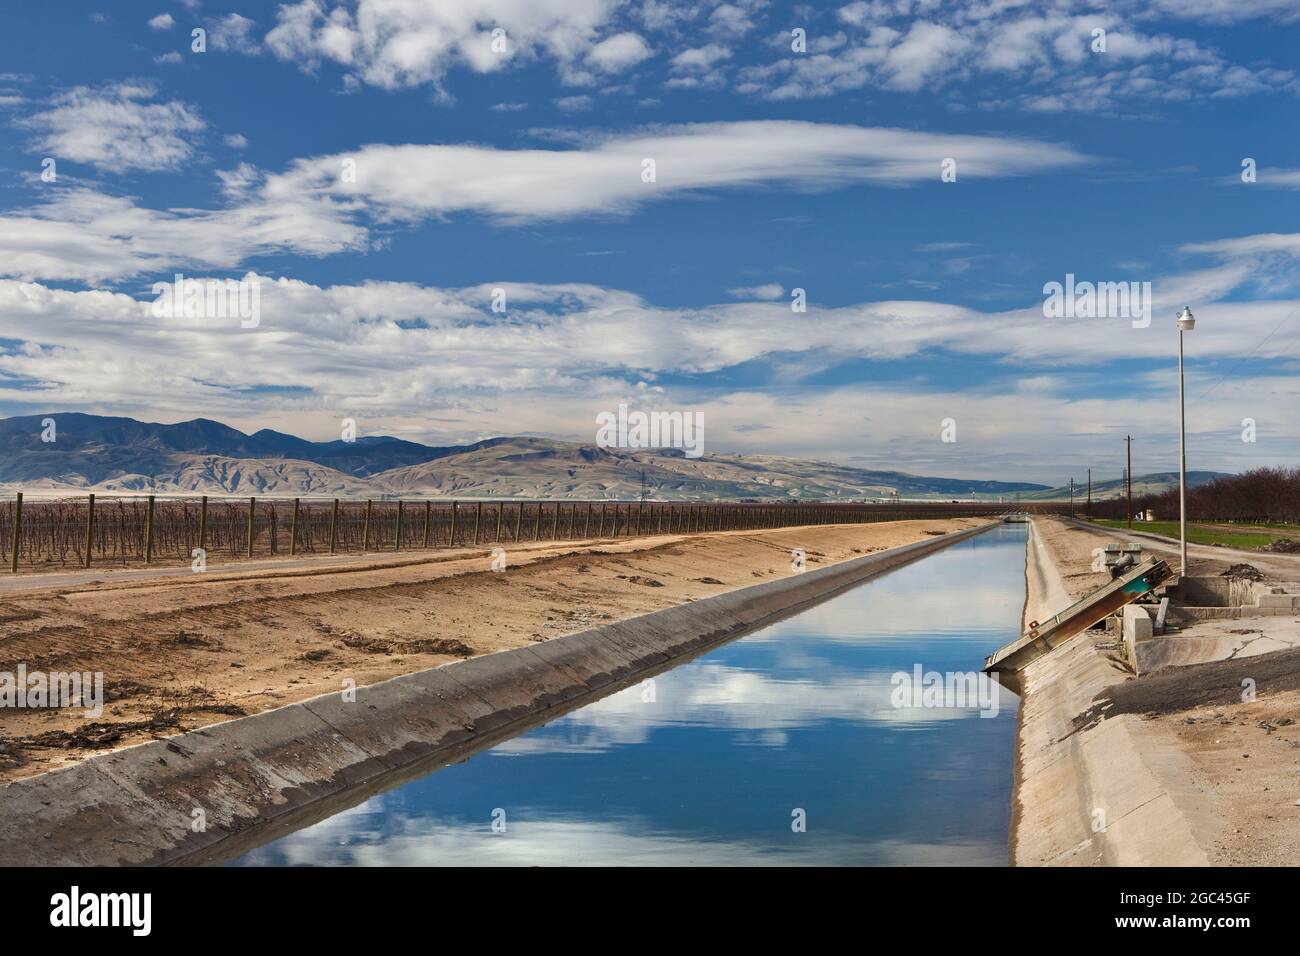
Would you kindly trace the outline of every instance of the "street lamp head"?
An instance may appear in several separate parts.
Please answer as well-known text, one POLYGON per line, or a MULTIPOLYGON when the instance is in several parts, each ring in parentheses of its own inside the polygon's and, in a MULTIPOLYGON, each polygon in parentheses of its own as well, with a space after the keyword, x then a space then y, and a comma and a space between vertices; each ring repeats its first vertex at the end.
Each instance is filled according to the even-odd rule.
POLYGON ((1178 327, 1181 331, 1189 331, 1195 328, 1195 319, 1189 306, 1185 306, 1177 315, 1178 327))

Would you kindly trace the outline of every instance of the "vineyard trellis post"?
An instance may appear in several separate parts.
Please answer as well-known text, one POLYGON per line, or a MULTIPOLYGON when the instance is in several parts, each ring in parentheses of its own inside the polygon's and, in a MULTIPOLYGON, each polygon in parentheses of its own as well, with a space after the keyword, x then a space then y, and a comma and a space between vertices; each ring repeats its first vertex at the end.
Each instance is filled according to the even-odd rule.
POLYGON ((451 511, 448 547, 454 547, 457 524, 458 508, 458 502, 453 500, 451 504, 451 511))
POLYGON ((206 536, 208 501, 208 496, 204 494, 201 498, 200 511, 198 541, 198 547, 201 552, 206 552, 206 536))
POLYGON ((395 543, 394 550, 400 552, 401 532, 403 513, 403 501, 399 500, 397 506, 395 537, 395 543))
POLYGON ((21 538, 21 522, 23 494, 19 491, 16 495, 11 553, 11 573, 17 573, 19 561, 19 550, 21 538))
POLYGON ((424 516, 422 540, 422 547, 426 550, 429 546, 430 523, 431 507, 431 502, 426 499, 424 510, 424 516))
POLYGON ((155 496, 149 495, 147 499, 146 525, 145 532, 145 563, 150 564, 152 560, 153 546, 154 519, 155 503, 155 496))
POLYGON ((473 542, 476 546, 480 543, 480 529, 483 503, 480 501, 476 503, 474 523, 473 542))
POLYGON ((339 499, 334 497, 333 501, 330 528, 329 554, 334 554, 336 550, 337 538, 337 522, 339 510, 339 499))
POLYGON ((296 554, 297 537, 300 503, 300 499, 295 497, 293 501, 293 508, 291 526, 290 555, 292 556, 296 554))
POLYGON ((366 502, 366 508, 364 517, 363 532, 363 553, 369 551, 370 532, 373 502, 369 498, 366 502))
POLYGON ((95 504, 95 493, 90 493, 88 497, 88 506, 85 547, 84 566, 89 568, 91 564, 91 555, 93 544, 94 514, 95 504))
POLYGON ((252 559, 254 550, 255 522, 255 510, 256 498, 250 496, 247 529, 247 557, 252 559))

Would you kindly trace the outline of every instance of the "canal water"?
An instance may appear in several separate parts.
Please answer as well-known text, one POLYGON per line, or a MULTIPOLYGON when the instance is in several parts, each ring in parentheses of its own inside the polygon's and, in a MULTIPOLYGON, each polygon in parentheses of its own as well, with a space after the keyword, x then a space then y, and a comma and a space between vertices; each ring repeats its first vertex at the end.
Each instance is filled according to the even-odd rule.
POLYGON ((978 673, 986 654, 1018 636, 1025 593, 1025 525, 1005 525, 876 578, 815 607, 440 770, 247 853, 235 865, 377 865, 784 864, 1001 865, 1006 864, 1017 696, 993 686, 982 708, 977 699, 911 692, 898 675, 978 673))

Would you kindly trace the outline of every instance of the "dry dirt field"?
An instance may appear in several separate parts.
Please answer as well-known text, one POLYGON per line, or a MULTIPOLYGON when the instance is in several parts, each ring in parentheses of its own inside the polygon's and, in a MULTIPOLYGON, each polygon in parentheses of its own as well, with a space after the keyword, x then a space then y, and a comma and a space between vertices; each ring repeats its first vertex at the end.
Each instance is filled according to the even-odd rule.
POLYGON ((538 641, 788 575, 792 548, 804 548, 810 568, 981 524, 988 519, 964 518, 525 545, 507 550, 507 570, 493 573, 488 549, 460 549, 397 562, 360 557, 346 566, 286 571, 179 573, 165 578, 88 582, 0 593, 0 673, 73 671, 102 672, 106 702, 103 715, 93 721, 80 709, 0 709, 0 781, 38 773, 99 751, 172 734, 340 689, 348 679, 360 686, 412 671, 538 641))
MULTIPOLYGON (((1207 804, 1219 819, 1218 838, 1205 849, 1213 865, 1297 865, 1300 861, 1300 651, 1279 651, 1252 657, 1166 669, 1120 684, 1104 695, 1113 699, 1108 714, 1129 713, 1141 715, 1150 731, 1175 744, 1193 760, 1198 784, 1208 792, 1207 804), (1248 677, 1256 682, 1256 700, 1242 701, 1242 680, 1248 677)), ((1076 596, 1109 578, 1090 572, 1091 550, 1110 540, 1122 539, 1123 532, 1076 530, 1059 521, 1039 519, 1039 529, 1063 573, 1067 588, 1076 596)), ((1242 558, 1219 559, 1209 549, 1194 549, 1188 556, 1193 574, 1217 574, 1242 558)), ((1276 580, 1300 580, 1300 561, 1291 570, 1290 558, 1271 556, 1265 561, 1251 561, 1276 580)), ((1238 623, 1249 628, 1249 618, 1238 623)))

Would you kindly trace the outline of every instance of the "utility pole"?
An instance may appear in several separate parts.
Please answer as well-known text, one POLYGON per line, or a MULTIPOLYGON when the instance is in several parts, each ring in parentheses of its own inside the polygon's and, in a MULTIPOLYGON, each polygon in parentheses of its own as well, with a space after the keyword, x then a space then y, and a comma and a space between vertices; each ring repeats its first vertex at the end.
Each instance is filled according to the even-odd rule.
POLYGON ((1130 435, 1125 438, 1126 443, 1127 461, 1127 465, 1125 475, 1127 500, 1126 519, 1126 527, 1132 529, 1132 489, 1131 446, 1132 436, 1130 435))

